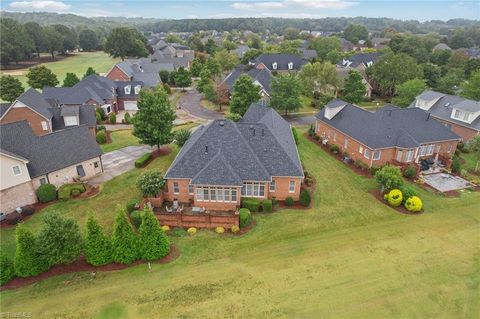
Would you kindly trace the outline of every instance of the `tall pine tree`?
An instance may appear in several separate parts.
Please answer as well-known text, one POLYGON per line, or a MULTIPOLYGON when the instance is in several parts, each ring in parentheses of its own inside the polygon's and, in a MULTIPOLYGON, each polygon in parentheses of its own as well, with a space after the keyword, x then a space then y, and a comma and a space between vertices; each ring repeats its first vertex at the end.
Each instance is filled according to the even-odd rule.
POLYGON ((32 232, 29 231, 23 224, 19 224, 16 229, 16 249, 15 253, 14 262, 15 272, 17 276, 22 277, 28 277, 36 275, 43 271, 47 268, 37 252, 37 244, 36 239, 32 232))
POLYGON ((134 232, 126 214, 126 212, 122 210, 117 214, 115 222, 112 240, 113 256, 113 261, 117 263, 130 264, 135 261, 140 257, 138 246, 138 237, 134 232))
POLYGON ((102 228, 98 223, 92 214, 90 214, 87 220, 86 224, 85 239, 85 254, 87 262, 94 266, 98 266, 107 264, 112 262, 112 244, 111 240, 104 232, 102 228))
POLYGON ((144 260, 151 261, 156 260, 165 256, 169 253, 170 247, 168 238, 164 232, 161 228, 159 223, 157 219, 151 211, 144 211, 142 215, 142 222, 139 230, 140 234, 139 240, 140 246, 141 258, 144 260))

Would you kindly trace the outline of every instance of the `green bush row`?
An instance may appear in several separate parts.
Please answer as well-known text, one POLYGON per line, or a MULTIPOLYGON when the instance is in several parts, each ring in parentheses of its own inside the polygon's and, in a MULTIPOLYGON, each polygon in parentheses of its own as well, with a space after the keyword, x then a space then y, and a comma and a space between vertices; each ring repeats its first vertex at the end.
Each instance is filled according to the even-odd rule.
POLYGON ((135 166, 136 168, 140 168, 144 166, 151 158, 151 153, 147 153, 139 157, 135 162, 135 166))
POLYGON ((64 201, 70 199, 71 195, 76 196, 86 191, 86 189, 84 185, 80 183, 77 183, 73 184, 66 184, 61 186, 58 190, 58 197, 59 199, 64 201))
POLYGON ((272 212, 273 210, 273 201, 271 200, 266 200, 260 201, 259 199, 255 198, 246 198, 242 199, 242 207, 245 208, 249 209, 249 211, 254 212, 259 212, 260 210, 264 212, 272 212))

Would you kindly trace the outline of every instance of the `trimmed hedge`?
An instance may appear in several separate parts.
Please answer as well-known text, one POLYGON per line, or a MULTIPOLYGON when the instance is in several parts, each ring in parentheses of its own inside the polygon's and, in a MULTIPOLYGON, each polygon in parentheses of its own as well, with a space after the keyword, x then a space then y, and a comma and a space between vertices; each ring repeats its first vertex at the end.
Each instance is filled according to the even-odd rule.
POLYGON ((251 213, 249 209, 247 208, 242 208, 239 210, 239 214, 240 226, 242 228, 247 226, 251 223, 252 219, 251 213))
POLYGON ((99 144, 105 144, 107 141, 107 136, 105 131, 103 130, 101 130, 97 132, 96 137, 96 142, 99 144))
POLYGON ((64 201, 70 199, 71 195, 74 195, 74 193, 78 195, 81 193, 85 192, 85 186, 82 184, 79 183, 75 184, 66 184, 61 186, 58 190, 58 197, 59 199, 64 201))
POLYGON ((116 115, 113 113, 112 112, 109 116, 109 123, 112 124, 116 124, 116 115))
POLYGON ((411 212, 418 212, 422 210, 423 205, 422 201, 419 197, 415 196, 412 196, 406 200, 404 205, 407 210, 411 212))
POLYGON ((417 173, 416 168, 412 165, 410 165, 404 169, 403 173, 404 177, 411 179, 415 178, 417 173))
POLYGON ((273 207, 272 200, 264 200, 262 203, 262 208, 263 212, 268 212, 268 213, 273 211, 273 207))
POLYGON ((151 153, 147 153, 139 157, 135 162, 135 166, 136 168, 140 168, 144 166, 151 158, 151 153))
POLYGON ((44 203, 52 201, 56 199, 57 195, 56 187, 52 184, 43 184, 37 189, 36 194, 40 202, 44 203))
POLYGON ((254 212, 258 212, 260 207, 260 202, 258 199, 254 198, 246 198, 242 200, 242 207, 247 208, 249 211, 254 212))
POLYGON ((311 199, 310 192, 308 190, 304 189, 305 190, 302 190, 300 194, 300 198, 299 201, 302 206, 307 207, 310 205, 311 199))

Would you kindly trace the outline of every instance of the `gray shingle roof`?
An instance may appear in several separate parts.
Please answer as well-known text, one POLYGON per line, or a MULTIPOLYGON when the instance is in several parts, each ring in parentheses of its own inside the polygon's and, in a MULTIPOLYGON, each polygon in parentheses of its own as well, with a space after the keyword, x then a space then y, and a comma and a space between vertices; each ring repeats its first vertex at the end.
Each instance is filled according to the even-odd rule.
POLYGON ((45 135, 41 136, 36 136, 26 120, 12 123, 0 125, 0 133, 2 137, 0 144, 0 148, 7 151, 18 155, 29 160, 27 165, 31 178, 37 177, 99 156, 103 153, 90 133, 87 126, 81 126, 69 128, 45 135))
MULTIPOLYGON (((93 127, 96 126, 95 107, 96 106, 84 105, 79 108, 79 117, 80 125, 85 125, 89 127, 93 127)), ((52 127, 54 131, 65 129, 65 125, 64 120, 61 114, 62 108, 70 106, 63 106, 59 107, 54 107, 49 109, 53 115, 52 122, 52 127)))
POLYGON ((303 177, 303 172, 291 131, 290 125, 270 107, 257 104, 252 104, 242 120, 236 123, 229 120, 216 120, 196 130, 184 146, 166 174, 166 178, 190 178, 196 183, 206 185, 241 185, 243 181, 270 181, 272 176, 296 176, 303 177))
POLYGON ((293 70, 299 70, 303 65, 308 62, 297 55, 287 54, 279 53, 281 54, 262 54, 255 59, 255 65, 262 63, 268 68, 272 71, 274 70, 272 65, 276 62, 277 64, 277 70, 281 71, 285 71, 289 70, 288 63, 293 62, 293 70))
POLYGON ((60 114, 62 117, 65 116, 78 116, 80 111, 79 110, 79 106, 77 105, 67 105, 69 106, 65 106, 61 107, 61 111, 60 114))
POLYGON ((12 103, 0 103, 0 117, 2 117, 6 111, 10 108, 11 104, 12 103))
POLYGON ((270 95, 271 93, 271 83, 273 76, 270 71, 271 70, 266 69, 246 68, 242 66, 233 70, 224 80, 223 83, 227 86, 230 91, 232 91, 235 82, 241 74, 245 74, 250 76, 253 81, 258 81, 264 90, 270 95))
POLYGON ((30 88, 17 98, 18 101, 28 106, 46 118, 51 120, 52 115, 48 109, 53 106, 46 101, 44 97, 39 92, 32 88, 30 88))
MULTIPOLYGON (((443 120, 445 120, 480 131, 480 116, 479 116, 469 124, 452 118, 451 119, 452 110, 458 108, 472 112, 480 112, 480 103, 477 101, 466 99, 458 96, 441 93, 429 90, 425 90, 415 99, 421 99, 427 101, 432 101, 438 99, 438 101, 428 110, 433 116, 443 120)), ((416 100, 411 103, 410 108, 415 108, 416 100)))
MULTIPOLYGON (((389 105, 373 113, 367 111, 361 108, 340 100, 335 100, 331 103, 338 106, 344 104, 346 106, 330 120, 324 117, 325 108, 316 115, 318 119, 338 129, 338 130, 359 141, 372 149, 394 147, 401 147, 405 148, 416 147, 425 143, 449 140, 456 140, 460 139, 457 135, 452 132, 445 126, 431 117, 423 110, 415 108, 410 108, 404 109, 389 105)), ((330 102, 326 107, 330 107, 330 102)))
POLYGON ((351 56, 347 58, 345 58, 338 62, 337 65, 342 66, 348 66, 354 68, 362 64, 366 66, 370 62, 374 63, 378 61, 378 60, 381 55, 380 53, 359 53, 351 56))

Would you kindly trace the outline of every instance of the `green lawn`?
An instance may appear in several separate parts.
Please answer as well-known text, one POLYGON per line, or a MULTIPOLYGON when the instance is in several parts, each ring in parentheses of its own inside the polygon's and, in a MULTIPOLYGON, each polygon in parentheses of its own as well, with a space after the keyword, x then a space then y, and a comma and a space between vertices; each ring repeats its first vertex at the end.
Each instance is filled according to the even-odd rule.
POLYGON ((464 168, 468 170, 469 171, 474 171, 476 167, 478 159, 474 153, 461 153, 460 157, 466 162, 463 165, 462 163, 462 168, 464 168))
MULTIPOLYGON (((21 289, 1 293, 1 305, 4 312, 27 311, 40 318, 216 318, 220 317, 235 318, 477 318, 480 310, 479 288, 480 284, 480 193, 465 192, 458 198, 447 198, 420 191, 425 203, 425 213, 418 216, 402 215, 375 200, 367 191, 375 186, 374 180, 358 176, 341 163, 302 137, 299 146, 302 160, 306 167, 318 180, 314 208, 310 210, 285 210, 272 214, 256 215, 257 228, 242 237, 220 236, 211 231, 200 231, 194 237, 173 238, 182 255, 172 263, 164 265, 153 264, 151 270, 145 265, 108 273, 98 273, 94 279, 89 272, 58 276, 21 289)), ((94 210, 103 225, 110 226, 115 212, 115 205, 138 195, 132 185, 141 170, 136 169, 105 184, 97 197, 84 201, 73 201, 52 206, 46 210, 57 210, 84 223, 87 210, 94 210)), ((174 153, 153 162, 152 167, 165 169, 174 157, 174 153)), ((2 248, 7 245, 12 253, 13 231, 2 231, 2 248)), ((40 216, 36 215, 26 224, 37 230, 40 216)))
MULTIPOLYGON (((118 61, 118 59, 114 59, 102 51, 98 51, 96 52, 84 52, 78 53, 71 57, 66 58, 60 61, 55 61, 41 64, 52 70, 52 72, 56 74, 61 86, 64 78, 67 72, 74 73, 81 79, 87 68, 91 66, 98 73, 107 73, 113 65, 118 61)), ((0 72, 0 75, 10 74, 19 79, 25 88, 29 87, 27 83, 26 74, 28 73, 28 69, 18 70, 4 71, 0 72)))
POLYGON ((372 101, 367 101, 358 103, 358 106, 370 111, 374 111, 379 108, 385 105, 386 103, 385 101, 381 100, 374 100, 372 101))

